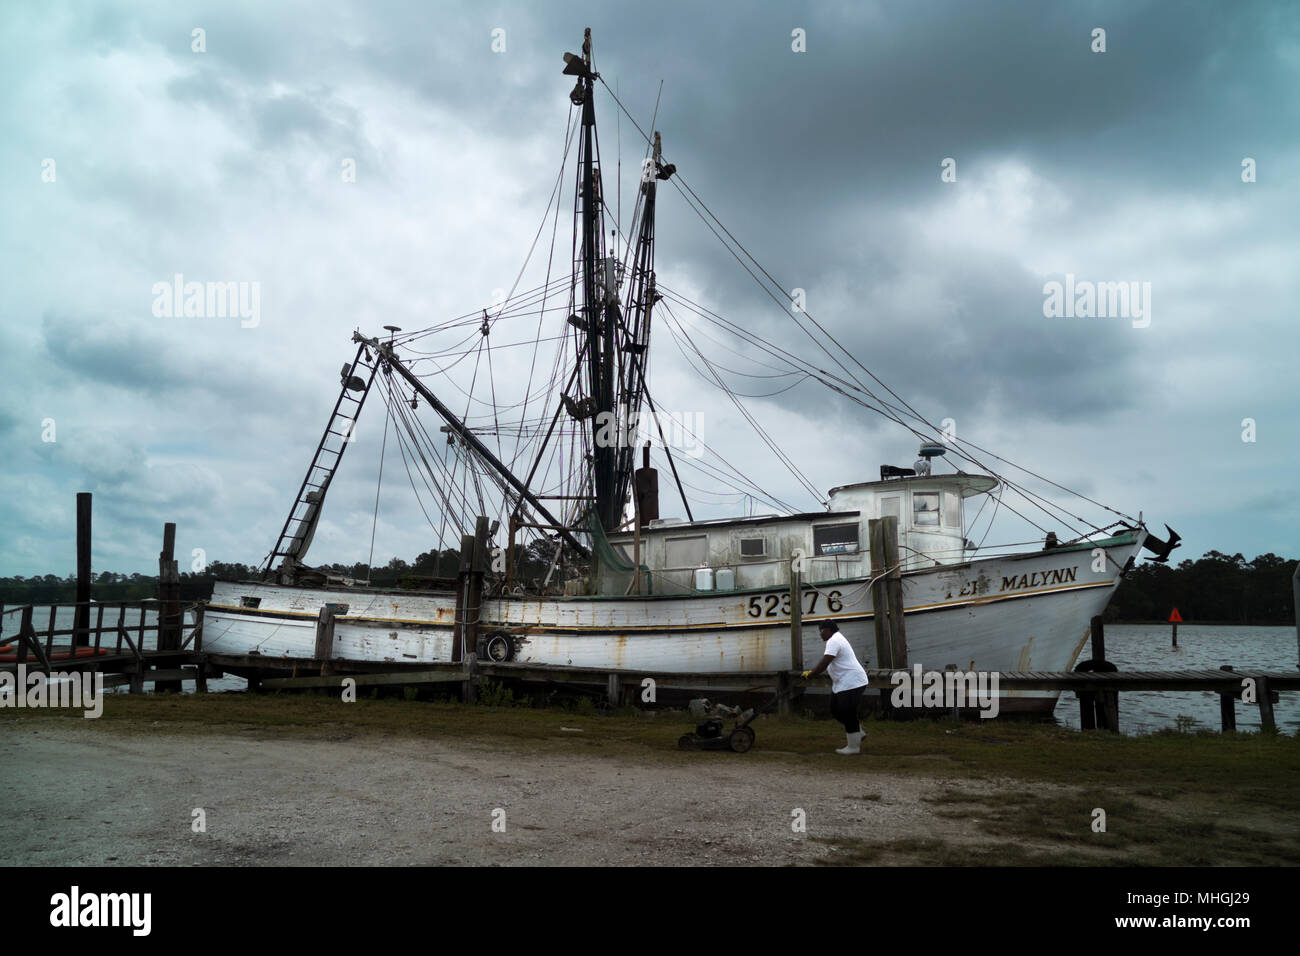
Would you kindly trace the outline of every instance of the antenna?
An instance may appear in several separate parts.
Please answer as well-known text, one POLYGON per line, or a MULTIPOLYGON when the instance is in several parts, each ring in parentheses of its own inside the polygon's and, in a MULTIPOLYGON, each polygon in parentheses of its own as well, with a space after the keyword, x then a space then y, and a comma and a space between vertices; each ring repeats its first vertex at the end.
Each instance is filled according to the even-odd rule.
MULTIPOLYGON (((621 204, 622 187, 621 182, 621 111, 616 111, 617 178, 617 210, 616 215, 618 228, 622 229, 621 204)), ((620 101, 618 94, 618 80, 616 77, 616 101, 620 101)), ((615 250, 618 244, 615 243, 615 250)))

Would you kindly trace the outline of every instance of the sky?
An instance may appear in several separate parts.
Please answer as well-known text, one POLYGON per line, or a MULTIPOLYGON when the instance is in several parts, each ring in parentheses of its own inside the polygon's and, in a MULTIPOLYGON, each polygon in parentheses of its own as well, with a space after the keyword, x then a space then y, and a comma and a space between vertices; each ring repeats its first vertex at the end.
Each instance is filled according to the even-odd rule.
MULTIPOLYGON (((726 226, 846 349, 930 420, 1073 491, 1184 536, 1176 560, 1212 550, 1296 557, 1300 530, 1295 467, 1300 440, 1295 302, 1300 301, 1300 8, 1288 3, 1113 2, 1079 3, 326 3, 7 3, 0 7, 0 276, 0 575, 69 574, 75 567, 75 493, 94 493, 94 571, 155 573, 164 522, 176 522, 179 555, 256 564, 269 551, 334 403, 354 330, 419 329, 491 306, 500 289, 538 284, 551 224, 560 224, 552 265, 567 270, 573 207, 547 207, 563 156, 571 85, 560 60, 592 28, 596 68, 641 126, 662 132, 666 159, 726 226), (256 315, 166 315, 155 289, 180 274, 188 281, 257 285, 256 315), (1047 314, 1050 283, 1133 283, 1145 308, 1121 315, 1047 314)), ((692 416, 702 440, 784 502, 817 511, 830 487, 877 477, 880 463, 911 465, 916 437, 811 382, 746 404, 822 494, 806 491, 683 354, 666 322, 652 334, 651 392, 664 409, 692 416)), ((385 435, 383 407, 372 401, 332 488, 309 561, 361 561, 412 558, 438 543, 385 435), (387 471, 375 502, 381 447, 387 471)), ((659 282, 812 361, 826 358, 736 264, 675 190, 663 185, 657 210, 659 282)), ((605 178, 621 156, 623 209, 630 209, 643 143, 601 86, 596 100, 605 178)), ((698 516, 768 510, 691 471, 698 516)), ((721 364, 756 373, 765 358, 678 311, 692 335, 717 337, 721 364)), ((535 360, 530 347, 497 352, 494 378, 517 391, 535 360)), ((1080 518, 1106 525, 1117 516, 1026 478, 1080 518)), ((1041 538, 1036 528, 999 523, 989 541, 1041 538)), ((736 388, 775 393, 760 379, 735 378, 736 388)), ((664 515, 681 514, 675 497, 661 485, 664 515)), ((447 395, 466 387, 462 369, 448 374, 447 395)), ((502 329, 492 344, 532 338, 502 329)))

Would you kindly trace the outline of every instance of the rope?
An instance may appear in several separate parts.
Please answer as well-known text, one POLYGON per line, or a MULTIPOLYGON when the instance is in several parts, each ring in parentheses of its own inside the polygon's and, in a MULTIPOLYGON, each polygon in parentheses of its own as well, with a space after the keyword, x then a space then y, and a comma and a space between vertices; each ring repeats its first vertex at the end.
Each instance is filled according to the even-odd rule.
POLYGON ((381 452, 375 502, 374 515, 372 521, 372 533, 367 564, 367 575, 366 582, 368 586, 371 581, 374 544, 377 525, 377 519, 386 447, 386 438, 391 415, 386 415, 381 452))

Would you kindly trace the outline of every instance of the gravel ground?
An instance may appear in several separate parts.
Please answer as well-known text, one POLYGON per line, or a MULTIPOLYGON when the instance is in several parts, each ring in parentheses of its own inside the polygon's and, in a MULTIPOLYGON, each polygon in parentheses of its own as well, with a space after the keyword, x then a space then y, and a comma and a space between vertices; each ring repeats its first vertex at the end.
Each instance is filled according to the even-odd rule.
POLYGON ((796 865, 835 860, 830 840, 851 836, 874 840, 914 837, 972 844, 989 842, 968 821, 937 816, 921 797, 938 789, 989 792, 990 785, 932 775, 874 773, 870 755, 848 758, 827 752, 825 768, 773 755, 691 754, 687 766, 621 755, 583 755, 529 752, 518 745, 347 734, 328 740, 232 733, 182 736, 100 729, 93 732, 35 719, 10 722, 0 746, 0 863, 8 865, 796 865), (195 808, 205 811, 206 832, 192 832, 195 808), (805 812, 806 832, 794 832, 795 809, 805 812), (852 773, 830 764, 855 760, 852 773))

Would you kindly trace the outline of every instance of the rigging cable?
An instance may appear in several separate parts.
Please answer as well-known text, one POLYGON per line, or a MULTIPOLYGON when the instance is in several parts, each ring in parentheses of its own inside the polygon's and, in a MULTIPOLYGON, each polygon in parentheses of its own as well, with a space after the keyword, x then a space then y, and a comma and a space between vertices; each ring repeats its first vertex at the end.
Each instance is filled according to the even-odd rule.
MULTIPOLYGON (((371 581, 373 555, 380 495, 386 448, 386 441, 389 423, 391 418, 391 413, 385 415, 385 421, 379 466, 375 500, 374 513, 372 521, 372 534, 370 542, 370 548, 367 563, 367 575, 366 582, 368 586, 371 581)), ((355 429, 355 422, 351 428, 355 429)))
MULTIPOLYGON (((688 204, 766 294, 786 313, 786 307, 757 276, 718 232, 714 227, 713 222, 782 295, 793 303, 793 298, 721 222, 678 173, 673 183, 688 204)), ((896 400, 918 421, 937 434, 939 430, 915 409, 858 360, 803 308, 793 310, 795 315, 802 314, 838 349, 896 400)), ((973 448, 1049 484, 1130 521, 1135 519, 1083 494, 1035 473, 1024 467, 992 453, 972 442, 954 440, 955 445, 973 448)), ((1024 488, 1004 476, 998 475, 1001 480, 1032 504, 1052 517, 1060 518, 1051 513, 1053 508, 1065 514, 1071 514, 1060 506, 1024 488)), ((796 318, 794 323, 865 391, 870 394, 870 390, 796 318)), ((615 102, 645 139, 650 139, 613 91, 609 91, 615 102)), ((990 469, 962 447, 953 447, 960 457, 992 473, 990 469)), ((896 413, 888 416, 914 433, 924 438, 917 430, 903 421, 901 415, 896 413)), ((1097 531, 1101 529, 1077 516, 1071 515, 1075 520, 1082 521, 1097 531)))

